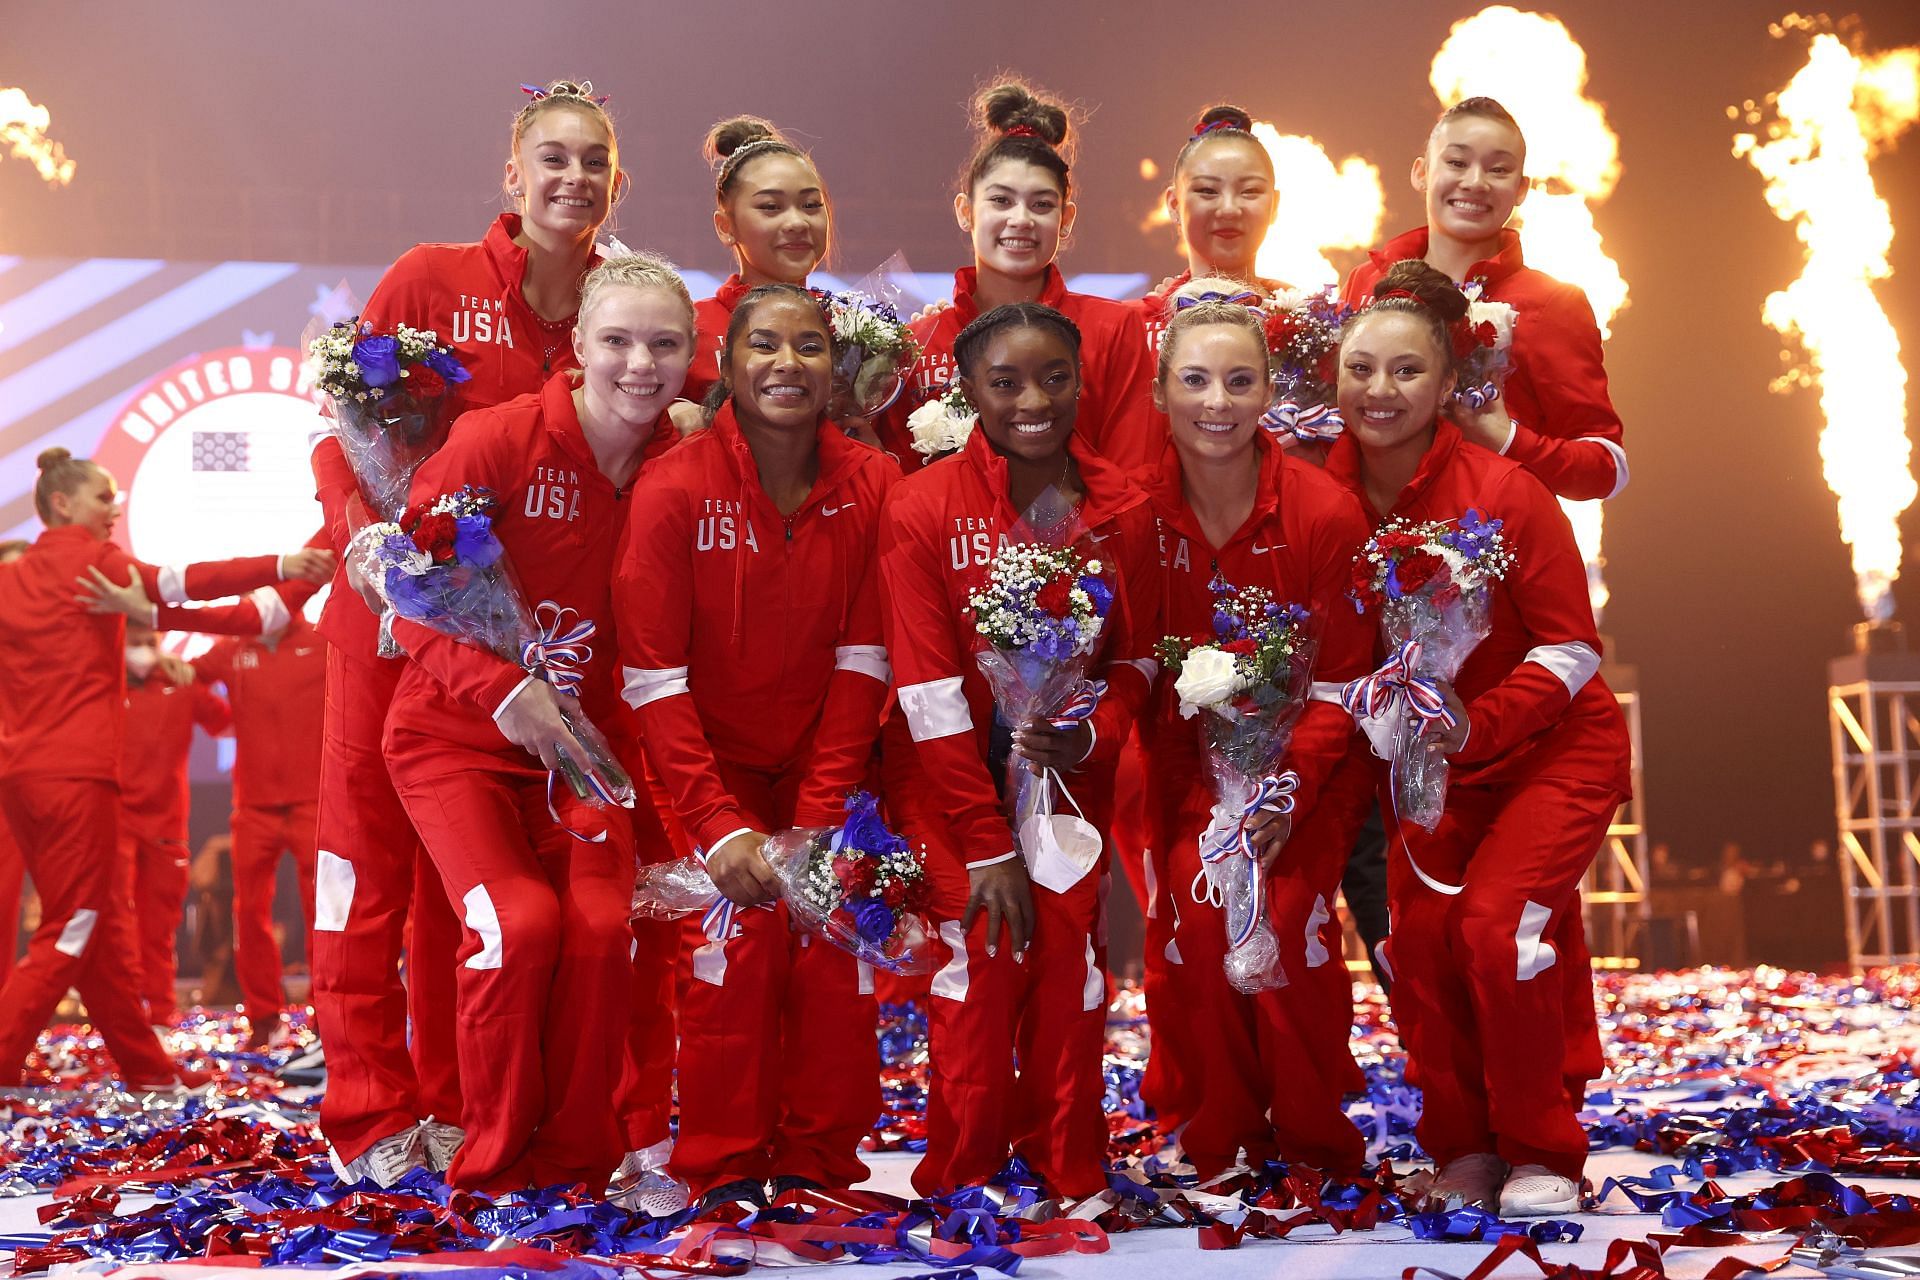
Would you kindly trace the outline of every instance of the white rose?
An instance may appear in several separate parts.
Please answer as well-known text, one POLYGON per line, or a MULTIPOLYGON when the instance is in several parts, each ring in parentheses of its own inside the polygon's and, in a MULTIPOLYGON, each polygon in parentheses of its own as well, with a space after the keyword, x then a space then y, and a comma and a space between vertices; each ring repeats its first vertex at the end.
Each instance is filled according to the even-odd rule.
POLYGON ((1175 686, 1181 716, 1191 719, 1199 710, 1215 708, 1226 704, 1239 690, 1235 656, 1215 647, 1199 647, 1189 652, 1182 664, 1175 686))
POLYGON ((943 399, 937 398, 923 404, 909 415, 907 421, 913 449, 927 458, 964 448, 978 416, 956 417, 950 414, 943 399))
POLYGON ((1477 329, 1481 323, 1490 323, 1495 331, 1494 349, 1507 350, 1511 345, 1516 314, 1515 309, 1507 303, 1495 301, 1474 301, 1469 306, 1468 319, 1471 326, 1477 329))

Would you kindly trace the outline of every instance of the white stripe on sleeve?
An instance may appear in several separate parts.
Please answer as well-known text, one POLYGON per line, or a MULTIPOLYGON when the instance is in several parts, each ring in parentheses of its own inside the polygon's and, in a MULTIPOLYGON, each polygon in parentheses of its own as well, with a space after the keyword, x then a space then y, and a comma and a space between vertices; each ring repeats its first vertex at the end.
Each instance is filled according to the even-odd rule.
POLYGON ((284 601, 273 588, 261 587, 245 596, 255 607, 261 618, 261 635, 266 636, 276 635, 290 624, 290 613, 284 601))
POLYGON ((637 709, 657 700, 688 693, 688 666, 666 669, 647 669, 623 667, 624 681, 623 697, 630 706, 637 709))
POLYGON ((973 727, 970 711, 963 692, 963 677, 956 676, 902 687, 898 691, 899 702, 908 722, 911 736, 916 743, 972 731, 973 727))
POLYGON ((1616 469, 1616 479, 1613 487, 1606 497, 1610 499, 1619 495, 1629 483, 1629 470, 1627 458, 1623 448, 1615 441, 1602 437, 1580 437, 1580 439, 1601 445, 1613 458, 1616 469))
POLYGON ((156 583, 161 601, 165 603, 179 603, 189 599, 185 586, 185 570, 169 566, 158 566, 156 574, 156 583))
POLYGON ((871 677, 884 685, 889 683, 891 674, 886 649, 879 645, 852 645, 837 647, 835 653, 835 670, 848 670, 871 677))
POLYGON ((1524 660, 1542 666, 1554 674, 1567 688, 1570 697, 1577 695, 1599 668, 1600 656, 1585 642, 1573 641, 1535 647, 1528 652, 1524 660))

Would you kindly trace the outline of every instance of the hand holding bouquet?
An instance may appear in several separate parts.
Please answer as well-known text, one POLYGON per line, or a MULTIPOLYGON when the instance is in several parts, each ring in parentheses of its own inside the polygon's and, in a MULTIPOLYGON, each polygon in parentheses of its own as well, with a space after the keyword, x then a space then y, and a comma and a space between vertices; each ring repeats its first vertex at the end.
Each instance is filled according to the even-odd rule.
MULTIPOLYGON (((925 912, 932 898, 921 855, 880 820, 874 796, 858 791, 848 798, 846 823, 837 828, 796 828, 769 838, 762 853, 778 878, 791 920, 875 967, 899 974, 927 973, 937 967, 925 912)), ((726 938, 738 907, 720 894, 698 857, 643 867, 637 883, 632 914, 638 919, 670 919, 702 911, 709 938, 726 938)))
POLYGON ((1469 300, 1468 314, 1458 327, 1454 337, 1455 355, 1461 366, 1460 381, 1453 398, 1470 409, 1479 410, 1498 400, 1511 367, 1511 348, 1517 316, 1515 308, 1509 304, 1483 298, 1485 281, 1476 279, 1461 287, 1469 300))
POLYGON ((1266 863, 1260 848, 1271 840, 1270 823, 1294 810, 1292 793, 1300 781, 1293 771, 1275 772, 1310 690, 1314 643, 1308 632, 1309 615, 1301 606, 1277 603, 1269 592, 1257 587, 1237 588, 1217 576, 1210 585, 1215 599, 1211 635, 1163 638, 1159 647, 1164 670, 1174 674, 1181 715, 1199 718, 1201 738, 1216 798, 1209 824, 1199 838, 1202 869, 1191 888, 1196 901, 1211 902, 1225 910, 1229 947, 1224 966, 1231 985, 1246 994, 1285 986, 1288 982, 1265 905, 1266 863))
MULTIPOLYGON (((492 528, 498 501, 490 491, 470 486, 405 510, 397 521, 370 524, 360 531, 350 551, 364 579, 373 584, 392 613, 512 661, 549 685, 567 729, 587 756, 577 760, 562 742, 550 753, 576 798, 590 806, 634 806, 633 785, 605 738, 579 705, 580 667, 591 659, 595 623, 548 599, 530 609, 492 528)), ((548 775, 551 806, 553 775, 548 775)))
POLYGON ((904 388, 905 378, 919 353, 919 346, 891 303, 856 294, 821 291, 816 292, 830 325, 834 360, 833 392, 828 415, 836 421, 870 418, 891 406, 904 388))
POLYGON ((923 404, 909 414, 906 424, 911 437, 911 447, 930 462, 964 447, 978 421, 978 415, 956 379, 942 395, 923 404))
MULTIPOLYGON (((1093 714, 1105 685, 1085 679, 1114 598, 1109 567, 1100 560, 1085 558, 1070 545, 1053 546, 1035 542, 1004 544, 991 565, 989 583, 970 597, 976 629, 987 645, 975 657, 994 694, 996 718, 1006 729, 1017 730, 1042 717, 1058 730, 1070 729, 1093 714)), ((1005 793, 1017 846, 1035 883, 1063 892, 1095 866, 1104 843, 1097 830, 1083 818, 1054 813, 1053 786, 1079 809, 1052 767, 1036 774, 1025 760, 1013 756, 1008 762, 1005 793)))
POLYGON ((1378 671, 1346 685, 1341 698, 1381 758, 1390 760, 1397 816, 1433 831, 1443 811, 1449 766, 1431 729, 1453 727, 1455 720, 1439 684, 1453 682, 1466 658, 1490 630, 1489 605, 1492 584, 1510 572, 1513 561, 1497 520, 1487 520, 1478 510, 1470 510, 1456 520, 1415 522, 1397 518, 1382 526, 1356 556, 1352 596, 1359 610, 1377 609, 1390 658, 1378 671))
POLYGON ((331 399, 336 436, 359 482, 366 505, 382 520, 395 520, 404 509, 413 471, 443 443, 452 416, 450 386, 468 381, 471 375, 434 333, 399 324, 390 332, 376 332, 368 322, 341 322, 311 341, 308 352, 316 365, 316 386, 331 399))

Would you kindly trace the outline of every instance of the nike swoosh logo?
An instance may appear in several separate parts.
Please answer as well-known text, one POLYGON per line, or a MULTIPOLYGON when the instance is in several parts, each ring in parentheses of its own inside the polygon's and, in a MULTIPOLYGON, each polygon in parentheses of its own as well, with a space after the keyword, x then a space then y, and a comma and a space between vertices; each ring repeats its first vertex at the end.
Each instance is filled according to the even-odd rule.
POLYGON ((1255 555, 1263 555, 1286 546, 1288 544, 1276 544, 1269 546, 1262 546, 1256 543, 1251 546, 1251 553, 1255 555))
POLYGON ((1098 535, 1090 533, 1088 535, 1089 541, 1096 543, 1104 542, 1114 535, 1109 534, 1107 535, 1098 535))
POLYGON ((850 509, 857 504, 849 502, 836 506, 831 507, 823 506, 821 510, 822 517, 831 517, 844 510, 850 509))

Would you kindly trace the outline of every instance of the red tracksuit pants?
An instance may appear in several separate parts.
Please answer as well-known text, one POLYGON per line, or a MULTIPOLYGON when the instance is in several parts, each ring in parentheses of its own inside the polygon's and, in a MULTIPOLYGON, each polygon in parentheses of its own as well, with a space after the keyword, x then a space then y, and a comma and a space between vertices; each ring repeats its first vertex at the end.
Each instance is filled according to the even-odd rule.
MULTIPOLYGON (((1364 760, 1353 759, 1337 765, 1311 811, 1298 814, 1295 829, 1267 878, 1268 917, 1278 937, 1287 986, 1251 997, 1232 989, 1222 968, 1229 944, 1224 909, 1193 897, 1192 887, 1201 870, 1198 841, 1205 819, 1189 822, 1171 843, 1168 893, 1177 908, 1173 991, 1183 1015, 1164 1034, 1177 1038, 1178 1058, 1194 1074, 1194 1107, 1181 1139, 1185 1152, 1203 1178, 1235 1165, 1243 1147, 1251 1164, 1275 1158, 1341 1174, 1357 1173, 1365 1161, 1365 1139, 1342 1112, 1343 1095, 1365 1087, 1349 1046, 1353 1021, 1352 988, 1344 963, 1335 902, 1347 855, 1374 777, 1364 760)), ((1165 1044, 1156 1020, 1154 1053, 1165 1044)))
POLYGON ((38 1036, 68 988, 77 987, 90 1017, 129 1086, 158 1086, 178 1079, 175 1065, 148 1024, 137 986, 126 979, 137 958, 137 939, 130 913, 130 865, 120 854, 117 837, 119 792, 112 781, 13 777, 0 781, 0 803, 41 899, 41 920, 24 957, 0 991, 0 1078, 17 1082, 38 1036))
MULTIPOLYGON (((778 1176, 806 1177, 827 1187, 847 1187, 866 1180, 869 1171, 856 1152, 881 1112, 872 972, 847 952, 818 937, 791 930, 784 904, 736 912, 730 937, 710 941, 694 916, 682 925, 691 955, 679 988, 679 1065, 680 1129, 670 1169, 697 1194, 737 1179, 761 1181, 778 1176)), ((790 825, 799 775, 776 776, 719 763, 723 782, 759 830, 778 832, 790 825)))
POLYGON ((462 1112, 454 1027, 454 961, 461 934, 437 872, 421 851, 412 825, 394 790, 381 745, 384 723, 403 665, 357 660, 335 646, 329 650, 320 797, 316 823, 315 894, 311 943, 312 998, 325 1041, 329 1083, 321 1109, 321 1129, 343 1160, 354 1160, 376 1141, 409 1128, 430 1115, 451 1124, 462 1112), (399 975, 403 952, 407 955, 406 982, 399 975))
POLYGON ((283 960, 273 929, 276 872, 283 852, 293 855, 302 901, 302 919, 308 923, 307 952, 311 968, 317 820, 314 802, 277 806, 245 806, 234 809, 231 816, 235 927, 235 968, 250 1022, 256 1029, 280 1017, 284 1009, 283 960))
MULTIPOLYGON (((938 816, 910 803, 902 806, 909 838, 925 840, 935 893, 933 914, 951 959, 934 975, 928 1005, 931 1073, 925 1153, 912 1178, 921 1194, 932 1194, 988 1179, 1016 1153, 1063 1195, 1087 1196, 1104 1189, 1107 1128, 1102 1105, 1107 990, 1104 969, 1104 913, 1108 879, 1098 866, 1062 894, 1033 884, 1034 928, 1028 951, 1016 961, 1004 932, 990 941, 984 911, 967 931, 959 925, 970 891, 970 877, 938 816)), ((1083 803, 1104 792, 1097 781, 1070 783, 1083 803)), ((1108 830, 1091 802, 1086 813, 1097 828, 1108 830)))
POLYGON ((1393 1009, 1425 1102, 1416 1134, 1429 1155, 1442 1164, 1463 1155, 1493 1151, 1512 1165, 1535 1163, 1578 1180, 1589 1148, 1576 1116, 1584 1078, 1600 1061, 1578 886, 1622 797, 1613 787, 1560 779, 1524 778, 1497 786, 1453 786, 1436 832, 1397 822, 1388 808, 1391 931, 1384 948, 1394 977, 1393 1009), (1455 896, 1434 891, 1415 876, 1408 855, 1434 880, 1465 888, 1455 896))
POLYGON ((21 912, 24 877, 24 863, 6 820, 0 816, 0 986, 4 984, 14 965, 18 946, 18 928, 21 912))
POLYGON ((446 1175, 449 1186, 495 1193, 580 1181, 603 1188, 623 1154, 615 1107, 632 977, 628 926, 634 878, 632 832, 624 810, 604 813, 605 840, 577 840, 552 819, 545 771, 449 765, 434 740, 396 732, 391 755, 396 789, 442 878, 449 901, 458 903, 464 933, 456 957, 458 1054, 465 1075, 474 1085, 461 1118, 467 1136, 446 1175))
POLYGON ((131 866, 132 908, 138 939, 137 988, 145 1007, 147 1021, 155 1025, 170 1021, 178 1014, 176 944, 189 884, 190 860, 188 848, 182 841, 149 838, 121 829, 122 856, 131 866))
MULTIPOLYGON (((621 1126, 627 1151, 644 1151, 670 1139, 675 1060, 677 1046, 675 977, 681 958, 683 928, 676 921, 632 921, 631 980, 628 1020, 617 1102, 621 1126)), ((692 850, 673 812, 670 798, 649 767, 639 805, 652 804, 652 818, 637 808, 634 817, 636 859, 641 865, 685 856, 692 850)))

